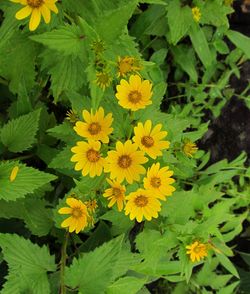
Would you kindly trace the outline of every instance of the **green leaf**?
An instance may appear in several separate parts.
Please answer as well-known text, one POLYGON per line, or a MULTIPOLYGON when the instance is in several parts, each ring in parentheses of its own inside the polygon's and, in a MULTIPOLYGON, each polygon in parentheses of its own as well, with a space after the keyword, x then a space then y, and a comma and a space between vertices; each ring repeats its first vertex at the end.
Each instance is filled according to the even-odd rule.
POLYGON ((59 152, 52 160, 49 164, 49 168, 60 169, 67 169, 74 170, 74 165, 76 165, 72 162, 70 160, 73 154, 71 151, 71 147, 69 146, 67 146, 60 151, 59 152))
POLYGON ((45 294, 50 293, 50 287, 47 276, 47 271, 55 271, 56 267, 54 257, 50 255, 48 249, 45 247, 40 247, 32 242, 14 234, 0 234, 0 245, 5 259, 8 264, 9 270, 9 274, 7 277, 7 281, 4 286, 2 293, 6 294, 9 293, 26 293, 30 292, 36 294, 45 294))
POLYGON ((229 30, 226 34, 227 36, 234 45, 242 50, 249 60, 250 58, 250 38, 240 33, 235 31, 229 30))
POLYGON ((50 135, 65 142, 68 142, 73 143, 80 139, 80 138, 76 133, 73 128, 73 125, 66 121, 46 131, 50 134, 48 135, 50 135))
POLYGON ((11 120, 5 125, 3 127, 1 131, 1 141, 10 151, 15 152, 21 152, 30 148, 36 141, 35 137, 38 129, 41 109, 22 116, 16 119, 11 120))
POLYGON ((124 277, 119 279, 111 285, 108 288, 106 293, 109 294, 118 294, 116 293, 122 294, 126 294, 137 293, 143 286, 147 280, 147 278, 140 279, 135 277, 124 277))
POLYGON ((220 263, 231 273, 236 277, 239 278, 239 275, 235 267, 231 261, 230 261, 228 257, 221 253, 219 253, 215 252, 216 255, 220 263))

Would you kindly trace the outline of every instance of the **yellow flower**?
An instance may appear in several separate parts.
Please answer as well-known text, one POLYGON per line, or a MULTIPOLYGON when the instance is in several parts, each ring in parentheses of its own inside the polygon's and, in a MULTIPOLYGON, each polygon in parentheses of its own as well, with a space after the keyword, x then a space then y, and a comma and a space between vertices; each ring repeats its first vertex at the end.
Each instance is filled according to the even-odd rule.
POLYGON ((41 19, 41 14, 46 24, 50 23, 51 17, 51 11, 52 11, 57 14, 58 10, 55 4, 58 0, 11 0, 12 2, 19 3, 25 6, 25 7, 18 11, 15 16, 18 20, 21 20, 31 15, 29 23, 29 27, 30 31, 32 31, 36 30, 40 23, 41 19))
POLYGON ((96 82, 99 87, 103 90, 104 90, 108 87, 109 87, 112 81, 112 76, 108 73, 110 72, 105 71, 101 71, 96 73, 96 82))
POLYGON ((16 178, 19 171, 19 167, 17 166, 15 166, 12 170, 9 178, 10 182, 13 182, 16 178))
POLYGON ((112 113, 108 113, 107 116, 104 116, 104 109, 101 107, 93 114, 92 109, 90 114, 87 110, 83 110, 82 114, 84 121, 84 122, 80 121, 76 122, 74 129, 79 136, 89 139, 94 140, 99 140, 103 142, 104 143, 108 143, 109 139, 108 135, 112 133, 113 129, 111 125, 113 121, 112 113))
POLYGON ((206 255, 207 257, 207 249, 208 249, 206 244, 200 243, 199 241, 195 241, 190 245, 186 246, 187 252, 185 252, 189 255, 192 262, 199 261, 205 257, 206 255))
POLYGON ((101 143, 98 141, 81 142, 77 142, 77 146, 74 146, 71 150, 74 154, 71 159, 72 162, 77 162, 75 166, 75 170, 77 171, 82 170, 82 176, 86 176, 88 173, 90 177, 100 176, 103 170, 104 162, 104 158, 102 158, 100 153, 99 151, 101 147, 101 143))
POLYGON ((118 73, 118 77, 123 77, 127 75, 128 73, 132 73, 142 69, 142 67, 137 59, 133 57, 127 56, 123 57, 118 57, 117 67, 118 73))
POLYGON ((139 75, 131 75, 128 82, 124 79, 122 79, 120 83, 121 84, 116 87, 117 90, 116 97, 118 100, 119 105, 120 105, 124 108, 134 111, 145 108, 148 105, 152 104, 151 98, 152 96, 152 85, 149 80, 142 80, 139 75))
POLYGON ((192 11, 193 19, 197 22, 199 22, 201 17, 201 13, 199 8, 198 7, 194 7, 193 9, 192 7, 192 11))
POLYGON ((144 188, 153 192, 156 198, 158 198, 164 200, 166 199, 166 196, 170 196, 176 189, 172 186, 171 185, 176 181, 171 177, 174 173, 167 167, 160 168, 160 163, 155 163, 157 164, 154 164, 148 169, 146 178, 144 178, 144 188))
POLYGON ((193 155, 197 152, 198 148, 196 144, 188 140, 184 141, 184 143, 182 147, 183 152, 189 157, 193 157, 193 155))
POLYGON ((140 222, 144 219, 142 218, 145 217, 145 219, 150 221, 152 218, 156 218, 158 217, 158 213, 161 209, 161 205, 159 201, 156 197, 152 196, 152 192, 151 192, 147 190, 139 189, 135 192, 133 192, 129 194, 126 198, 127 202, 125 208, 125 213, 126 215, 130 214, 130 219, 132 220, 136 218, 137 221, 140 222))
POLYGON ((76 113, 72 110, 68 110, 66 113, 66 118, 69 122, 74 123, 77 121, 78 121, 79 117, 78 119, 77 113, 76 113))
POLYGON ((59 209, 59 214, 69 214, 70 216, 62 222, 61 227, 65 228, 69 226, 69 232, 73 232, 74 230, 77 234, 87 226, 87 219, 89 216, 88 214, 86 205, 82 203, 83 202, 74 198, 67 198, 66 203, 71 207, 64 207, 59 209))
POLYGON ((106 189, 103 195, 104 197, 108 198, 109 202, 108 207, 112 207, 115 203, 117 203, 118 211, 122 211, 124 205, 125 199, 125 194, 126 190, 125 186, 122 186, 118 181, 114 181, 107 179, 107 182, 110 184, 111 188, 106 189))
POLYGON ((141 165, 149 160, 144 156, 144 151, 137 151, 137 147, 130 139, 123 144, 120 141, 116 143, 116 150, 109 151, 106 160, 106 164, 104 168, 104 172, 110 172, 111 179, 117 179, 118 182, 122 182, 125 178, 130 185, 134 180, 137 181, 140 179, 140 175, 146 172, 145 168, 141 165))
POLYGON ((84 202, 84 203, 87 207, 88 210, 92 215, 98 207, 97 201, 95 199, 93 200, 89 200, 84 202))
POLYGON ((95 53, 97 55, 102 54, 105 50, 105 46, 104 41, 100 40, 95 40, 97 41, 93 41, 92 45, 91 43, 91 48, 95 53))
POLYGON ((167 136, 167 132, 165 131, 161 131, 162 126, 161 124, 157 124, 153 129, 151 120, 147 120, 144 125, 144 127, 142 123, 138 123, 138 124, 134 129, 135 137, 134 135, 133 140, 138 147, 149 155, 151 158, 156 159, 157 156, 161 156, 162 154, 161 150, 164 149, 168 149, 170 144, 169 141, 162 141, 160 140, 167 136))

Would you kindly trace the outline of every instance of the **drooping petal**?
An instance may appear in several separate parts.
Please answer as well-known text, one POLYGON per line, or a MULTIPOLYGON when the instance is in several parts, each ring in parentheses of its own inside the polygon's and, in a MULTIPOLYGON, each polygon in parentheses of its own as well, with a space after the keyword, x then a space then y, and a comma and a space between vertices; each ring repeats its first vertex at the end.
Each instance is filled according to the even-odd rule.
POLYGON ((27 17, 31 14, 32 10, 33 9, 29 6, 25 6, 25 7, 18 11, 15 16, 17 18, 15 19, 21 20, 27 17))
POLYGON ((41 20, 41 13, 39 9, 36 8, 32 10, 31 19, 30 17, 29 27, 30 31, 35 31, 39 25, 41 20))

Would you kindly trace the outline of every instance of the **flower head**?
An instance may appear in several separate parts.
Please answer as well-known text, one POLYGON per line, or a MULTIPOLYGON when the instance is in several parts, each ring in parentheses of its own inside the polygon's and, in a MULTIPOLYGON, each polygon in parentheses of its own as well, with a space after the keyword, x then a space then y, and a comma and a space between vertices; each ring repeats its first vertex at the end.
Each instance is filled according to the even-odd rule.
POLYGON ((157 164, 154 164, 148 169, 146 178, 144 178, 144 188, 153 192, 154 196, 158 198, 164 200, 166 199, 166 196, 170 196, 175 190, 174 186, 170 186, 176 181, 171 177, 174 173, 167 167, 160 168, 160 163, 155 163, 157 164))
POLYGON ((59 209, 58 213, 61 214, 69 214, 70 216, 61 223, 61 227, 65 228, 67 227, 69 228, 69 232, 73 232, 74 230, 77 234, 87 226, 87 219, 89 216, 88 214, 86 205, 80 200, 78 200, 74 198, 67 198, 66 203, 70 206, 68 207, 64 207, 59 209))
POLYGON ((127 56, 123 57, 118 57, 117 67, 118 73, 118 77, 123 77, 127 75, 128 74, 133 73, 137 71, 142 69, 142 67, 137 59, 133 57, 127 56))
POLYGON ((101 71, 96 73, 96 82, 99 87, 103 90, 104 90, 108 87, 109 87, 112 81, 112 77, 109 73, 108 71, 101 71))
POLYGON ((91 45, 91 49, 96 53, 94 54, 98 55, 102 54, 105 50, 105 45, 103 40, 98 40, 94 41, 91 45))
POLYGON ((147 120, 144 125, 142 123, 138 123, 138 124, 134 129, 135 137, 134 135, 133 140, 138 147, 149 155, 151 158, 156 159, 157 156, 161 156, 162 155, 162 151, 161 150, 170 148, 169 147, 169 141, 162 141, 160 140, 167 136, 167 132, 165 131, 161 131, 162 126, 161 124, 157 124, 153 129, 151 120, 147 120))
POLYGON ((95 213, 95 211, 98 207, 97 201, 95 199, 93 200, 89 200, 84 202, 84 204, 85 204, 87 208, 90 213, 91 214, 95 213))
POLYGON ((75 112, 71 109, 72 110, 68 110, 66 113, 66 119, 70 122, 74 124, 75 122, 76 124, 76 120, 77 122, 79 118, 78 117, 76 112, 75 112))
POLYGON ((105 117, 104 110, 101 106, 94 114, 91 110, 91 114, 87 110, 83 110, 82 114, 84 121, 84 122, 80 121, 76 122, 74 129, 78 135, 87 139, 95 140, 99 140, 103 142, 104 143, 108 143, 109 139, 108 135, 112 133, 113 129, 111 125, 113 121, 112 113, 108 113, 105 117))
POLYGON ((199 261, 205 257, 206 255, 207 257, 207 252, 208 248, 207 245, 202 243, 198 241, 194 241, 191 245, 186 246, 187 252, 185 252, 189 255, 192 262, 199 261))
POLYGON ((126 190, 125 186, 122 186, 118 181, 114 181, 107 179, 107 182, 110 184, 111 188, 106 189, 103 195, 105 197, 110 201, 108 205, 108 207, 112 207, 116 202, 118 209, 118 211, 122 211, 125 201, 125 194, 126 190))
POLYGON ((71 150, 74 154, 71 158, 71 162, 76 162, 75 169, 77 171, 82 170, 82 176, 86 176, 88 173, 90 177, 100 176, 103 170, 104 162, 104 158, 102 158, 100 153, 101 143, 98 141, 92 141, 86 142, 80 141, 82 142, 77 142, 77 146, 74 146, 71 150))
POLYGON ((193 19, 197 22, 199 22, 201 17, 201 13, 199 8, 198 7, 194 7, 193 9, 192 7, 192 11, 193 19))
POLYGON ((19 167, 17 166, 15 166, 12 170, 9 178, 10 182, 13 182, 16 178, 19 171, 19 167))
POLYGON ((159 201, 156 197, 152 196, 152 192, 151 192, 147 190, 139 189, 135 192, 133 192, 129 194, 126 198, 127 202, 125 208, 125 214, 127 215, 129 214, 131 220, 135 219, 139 222, 143 221, 143 217, 145 217, 145 219, 150 221, 152 218, 156 218, 158 217, 158 213, 161 209, 161 205, 159 201))
POLYGON ((137 146, 130 141, 132 140, 128 140, 123 145, 120 141, 116 143, 116 150, 109 151, 106 159, 106 163, 104 171, 106 172, 110 172, 110 179, 117 179, 118 182, 122 182, 125 178, 130 185, 134 180, 137 181, 140 179, 140 175, 146 172, 145 168, 141 165, 149 160, 144 156, 144 151, 137 151, 137 146))
POLYGON ((119 105, 120 105, 124 108, 134 111, 145 108, 148 105, 152 104, 151 98, 152 96, 152 85, 149 80, 142 80, 139 75, 131 75, 128 82, 124 79, 122 79, 120 83, 121 84, 116 87, 117 90, 116 97, 118 100, 119 105))
POLYGON ((57 14, 58 10, 55 4, 58 0, 11 0, 12 2, 19 3, 25 6, 20 10, 16 13, 15 17, 19 20, 21 20, 31 15, 29 23, 29 27, 30 31, 32 31, 36 30, 39 25, 41 20, 41 16, 43 16, 43 18, 46 24, 50 23, 51 17, 51 11, 52 11, 57 14))
POLYGON ((185 152, 183 153, 189 157, 193 157, 193 155, 197 152, 198 148, 196 144, 188 140, 184 141, 184 143, 182 147, 182 151, 185 152))

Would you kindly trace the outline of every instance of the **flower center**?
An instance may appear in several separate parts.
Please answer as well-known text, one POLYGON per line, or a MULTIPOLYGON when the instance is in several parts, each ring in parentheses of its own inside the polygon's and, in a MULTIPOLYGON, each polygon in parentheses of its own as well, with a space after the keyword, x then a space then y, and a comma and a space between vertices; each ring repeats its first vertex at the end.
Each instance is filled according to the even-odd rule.
POLYGON ((117 198, 121 196, 122 194, 121 190, 119 188, 113 187, 112 189, 113 195, 117 198))
POLYGON ((79 218, 83 216, 83 212, 82 211, 79 207, 76 207, 72 209, 72 217, 75 218, 79 218))
POLYGON ((155 188, 159 188, 161 185, 161 179, 158 177, 152 177, 150 182, 153 187, 155 188))
POLYGON ((131 165, 132 161, 133 160, 129 157, 131 156, 125 155, 123 155, 119 157, 118 160, 118 164, 121 168, 125 168, 124 169, 129 167, 131 165))
POLYGON ((88 160, 91 162, 96 162, 100 159, 100 155, 98 151, 95 151, 94 149, 90 149, 88 150, 86 155, 88 160))
POLYGON ((88 130, 91 135, 95 135, 99 133, 101 131, 101 127, 99 123, 94 122, 90 124, 88 130))
POLYGON ((142 137, 141 141, 142 145, 143 145, 147 148, 149 148, 153 146, 154 144, 154 139, 150 136, 145 136, 143 137, 142 137))
POLYGON ((29 6, 33 8, 37 8, 41 6, 42 6, 42 5, 44 2, 44 0, 27 0, 28 7, 29 6))
POLYGON ((196 246, 193 250, 196 254, 197 252, 197 254, 201 252, 201 250, 200 246, 196 246))
POLYGON ((140 195, 136 197, 134 201, 135 205, 139 207, 144 207, 148 204, 148 200, 146 196, 142 195, 140 195))
POLYGON ((141 93, 136 90, 132 91, 128 94, 128 99, 131 103, 135 104, 139 102, 142 98, 142 97, 141 93))

